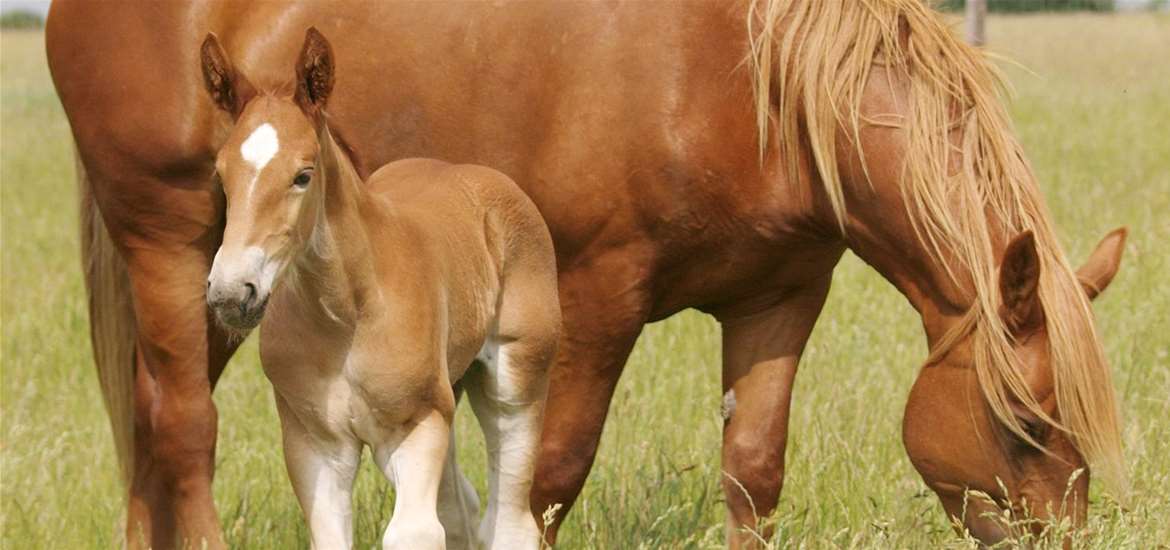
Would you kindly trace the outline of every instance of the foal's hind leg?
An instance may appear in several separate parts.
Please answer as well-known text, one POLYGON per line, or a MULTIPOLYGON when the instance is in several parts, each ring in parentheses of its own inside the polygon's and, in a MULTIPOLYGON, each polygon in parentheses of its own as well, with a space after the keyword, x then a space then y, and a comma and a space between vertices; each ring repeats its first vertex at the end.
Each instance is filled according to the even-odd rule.
POLYGON ((290 479, 308 525, 313 550, 321 550, 333 548, 346 549, 352 547, 352 488, 356 471, 360 460, 361 446, 356 440, 323 438, 310 433, 278 393, 275 399, 281 420, 285 460, 290 479))
POLYGON ((763 541, 770 538, 769 530, 759 524, 776 506, 783 481, 788 418, 792 386, 799 359, 828 291, 829 278, 827 276, 811 286, 792 293, 778 304, 764 311, 745 316, 720 319, 723 331, 723 355, 724 423, 722 465, 724 473, 722 482, 728 508, 727 535, 729 548, 752 548, 764 546, 763 541))
POLYGON ((471 403, 484 433, 488 453, 489 503, 480 527, 480 539, 493 549, 534 549, 540 546, 541 534, 530 508, 530 494, 536 455, 538 450, 544 402, 547 386, 547 365, 552 356, 556 341, 536 344, 517 339, 499 346, 489 342, 485 347, 487 359, 482 366, 472 369, 464 378, 471 403))
MULTIPOLYGON (((462 473, 457 464, 455 433, 451 428, 446 463, 444 468, 438 496, 438 515, 446 534, 447 550, 474 549, 480 545, 476 538, 475 521, 479 515, 479 500, 475 489, 462 473)), ((457 384, 454 389, 456 405, 462 392, 461 385, 457 384)))

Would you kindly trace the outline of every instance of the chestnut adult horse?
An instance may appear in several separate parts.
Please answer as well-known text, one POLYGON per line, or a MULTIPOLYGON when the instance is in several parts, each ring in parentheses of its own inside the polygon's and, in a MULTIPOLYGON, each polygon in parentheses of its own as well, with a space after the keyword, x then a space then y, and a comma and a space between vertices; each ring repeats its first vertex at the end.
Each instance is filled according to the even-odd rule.
POLYGON ((361 168, 415 155, 492 166, 517 180, 545 216, 556 246, 564 331, 555 363, 532 497, 534 511, 573 503, 592 464, 612 393, 642 325, 690 307, 709 312, 723 324, 723 390, 735 405, 725 424, 722 458, 730 544, 751 545, 758 518, 775 508, 783 478, 790 392, 799 357, 826 296, 833 267, 848 247, 897 287, 921 315, 931 353, 911 392, 904 421, 904 443, 912 462, 950 514, 987 542, 1012 534, 985 512, 1011 505, 1038 516, 1084 521, 1088 475, 1068 479, 1083 466, 1122 488, 1119 427, 1109 371, 1093 325, 1089 302, 1116 274, 1125 233, 1110 233, 1079 272, 1062 255, 1031 171, 1000 101, 997 74, 980 52, 965 45, 919 0, 749 0, 731 2, 251 3, 57 1, 50 11, 46 35, 51 72, 72 128, 80 162, 84 251, 95 355, 129 490, 129 539, 169 548, 177 539, 224 545, 210 493, 217 417, 210 394, 234 346, 209 320, 204 298, 208 269, 224 228, 224 197, 213 177, 212 158, 232 125, 232 115, 216 109, 199 84, 199 43, 215 31, 239 70, 262 90, 294 89, 286 75, 308 26, 330 35, 344 80, 331 100, 331 125, 356 145, 361 168), (967 489, 986 492, 993 500, 963 503, 967 489))

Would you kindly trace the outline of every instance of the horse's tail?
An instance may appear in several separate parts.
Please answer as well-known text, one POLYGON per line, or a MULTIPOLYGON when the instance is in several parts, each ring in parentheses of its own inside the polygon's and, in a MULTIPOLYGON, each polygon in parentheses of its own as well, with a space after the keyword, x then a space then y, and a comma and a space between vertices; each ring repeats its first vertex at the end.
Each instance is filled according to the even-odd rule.
POLYGON ((91 342, 100 385, 111 426, 123 482, 128 484, 133 473, 134 405, 133 399, 135 378, 136 322, 131 302, 129 281, 125 262, 111 239, 94 197, 91 183, 79 158, 76 161, 80 201, 81 256, 88 298, 91 342))

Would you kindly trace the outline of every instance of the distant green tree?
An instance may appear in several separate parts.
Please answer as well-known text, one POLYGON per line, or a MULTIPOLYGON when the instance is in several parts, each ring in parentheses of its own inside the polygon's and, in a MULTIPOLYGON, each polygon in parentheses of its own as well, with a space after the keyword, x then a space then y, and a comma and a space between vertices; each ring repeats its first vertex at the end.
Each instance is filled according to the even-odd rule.
MULTIPOLYGON (((1112 11, 1114 7, 1114 0, 987 0, 989 12, 1024 12, 1047 11, 1112 11)), ((966 0, 939 0, 935 4, 942 10, 955 11, 965 9, 966 0)))
POLYGON ((21 10, 13 10, 0 15, 0 28, 7 29, 39 29, 44 27, 44 19, 41 15, 27 11, 21 10))

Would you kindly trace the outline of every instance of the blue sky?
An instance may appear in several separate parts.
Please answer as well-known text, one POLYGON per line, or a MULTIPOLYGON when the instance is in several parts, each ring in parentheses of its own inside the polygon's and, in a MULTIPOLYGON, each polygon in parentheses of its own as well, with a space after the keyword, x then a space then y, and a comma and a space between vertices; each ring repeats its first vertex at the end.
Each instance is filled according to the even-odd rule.
POLYGON ((0 12, 6 12, 12 10, 20 10, 29 11, 43 15, 47 12, 49 5, 49 0, 0 0, 0 12))

